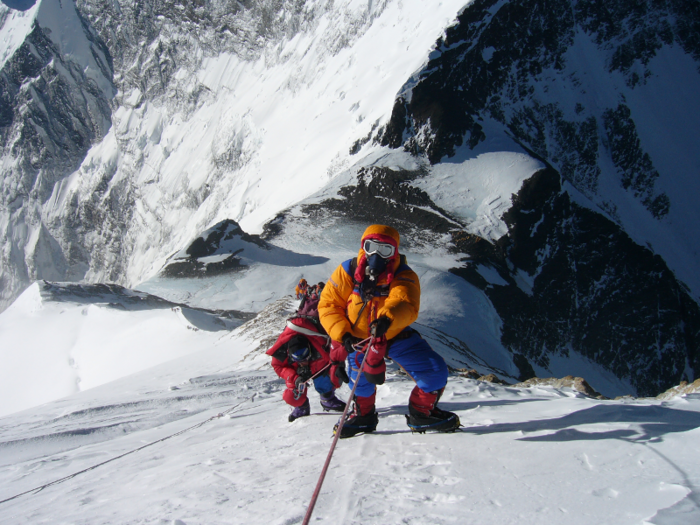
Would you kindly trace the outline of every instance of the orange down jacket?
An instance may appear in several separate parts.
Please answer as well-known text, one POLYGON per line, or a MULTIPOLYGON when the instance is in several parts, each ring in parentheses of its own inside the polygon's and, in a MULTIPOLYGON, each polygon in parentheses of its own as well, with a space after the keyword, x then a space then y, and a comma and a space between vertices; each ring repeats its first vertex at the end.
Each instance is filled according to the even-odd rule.
POLYGON ((398 253, 399 233, 389 226, 374 225, 367 228, 362 238, 362 246, 366 238, 372 238, 382 241, 395 240, 396 252, 393 258, 389 260, 387 271, 379 276, 373 297, 364 302, 360 294, 360 282, 365 278, 366 258, 363 248, 359 252, 356 267, 351 259, 338 266, 324 288, 318 306, 320 320, 328 335, 334 340, 340 342, 344 334, 350 332, 353 336, 363 339, 369 337, 369 323, 384 315, 392 321, 386 335, 389 341, 417 319, 420 306, 420 284, 417 274, 405 263, 405 259, 398 253))

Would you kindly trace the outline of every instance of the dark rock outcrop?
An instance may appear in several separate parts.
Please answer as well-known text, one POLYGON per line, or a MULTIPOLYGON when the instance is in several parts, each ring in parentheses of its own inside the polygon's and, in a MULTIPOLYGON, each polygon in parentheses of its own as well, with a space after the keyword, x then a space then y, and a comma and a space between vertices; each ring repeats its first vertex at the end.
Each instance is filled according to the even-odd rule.
POLYGON ((434 163, 454 155, 455 149, 465 144, 473 148, 487 137, 483 124, 485 119, 494 119, 517 140, 550 163, 574 186, 589 197, 597 191, 600 172, 599 157, 610 157, 618 170, 620 181, 657 218, 665 217, 671 204, 667 196, 655 188, 656 171, 648 155, 641 149, 635 127, 623 95, 615 107, 586 107, 583 103, 547 97, 550 86, 555 81, 579 90, 580 99, 585 101, 585 89, 578 86, 585 71, 567 70, 567 53, 575 44, 576 34, 587 34, 607 59, 608 74, 622 73, 630 90, 643 83, 651 73, 649 63, 662 46, 678 45, 700 63, 700 6, 692 0, 653 2, 649 0, 598 2, 587 0, 513 0, 506 2, 478 0, 465 7, 457 21, 437 43, 429 62, 410 85, 410 96, 398 96, 391 119, 377 139, 381 144, 425 155, 434 163))
POLYGON ((80 280, 89 266, 89 256, 70 222, 55 221, 43 208, 51 208, 50 198, 59 184, 79 166, 91 146, 102 139, 111 126, 110 98, 114 95, 112 62, 105 45, 91 28, 72 10, 72 6, 66 5, 64 12, 81 29, 75 36, 76 42, 83 42, 91 54, 91 72, 80 60, 85 57, 65 56, 51 37, 51 30, 44 27, 36 20, 25 40, 0 69, 0 156, 3 160, 2 181, 0 188, 0 245, 4 246, 0 254, 0 306, 13 298, 33 280, 43 278, 70 280, 80 280), (32 229, 37 232, 33 238, 27 233, 32 229))
POLYGON ((592 398, 601 399, 607 399, 591 387, 584 378, 571 376, 570 375, 562 378, 532 378, 526 381, 513 385, 514 387, 523 388, 529 388, 535 386, 548 386, 559 389, 564 388, 569 388, 592 398))
POLYGON ((471 255, 464 267, 452 271, 485 291, 503 320, 502 343, 519 357, 521 373, 526 366, 521 358, 546 368, 551 355, 576 352, 612 371, 617 377, 630 381, 640 396, 652 396, 686 379, 700 368, 700 308, 658 255, 634 242, 613 222, 601 215, 573 202, 568 194, 561 191, 558 173, 551 169, 540 171, 524 184, 504 218, 510 232, 493 245, 462 236, 454 238, 457 249, 471 255), (481 265, 495 269, 507 285, 489 283, 478 271, 481 265))
POLYGON ((234 251, 228 250, 224 245, 229 241, 239 240, 242 246, 250 244, 269 250, 268 244, 257 236, 248 234, 242 230, 236 221, 224 220, 208 230, 198 237, 184 250, 184 254, 175 255, 163 268, 160 272, 160 276, 175 278, 206 277, 244 270, 246 266, 241 264, 241 259, 235 256, 245 249, 241 247, 234 251), (214 255, 224 255, 224 259, 211 262, 201 260, 214 255))

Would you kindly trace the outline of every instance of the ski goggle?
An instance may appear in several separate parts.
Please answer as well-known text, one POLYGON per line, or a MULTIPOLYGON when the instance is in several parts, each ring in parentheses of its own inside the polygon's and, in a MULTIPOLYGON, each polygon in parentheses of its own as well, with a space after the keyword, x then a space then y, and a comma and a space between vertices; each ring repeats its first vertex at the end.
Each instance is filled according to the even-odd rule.
POLYGON ((307 346, 302 348, 298 348, 292 352, 289 352, 289 356, 292 361, 296 363, 304 362, 308 360, 310 356, 310 350, 307 346))
POLYGON ((378 242, 371 239, 366 239, 363 244, 363 249, 366 255, 370 255, 377 254, 383 258, 390 258, 394 255, 396 250, 394 246, 390 244, 378 242))

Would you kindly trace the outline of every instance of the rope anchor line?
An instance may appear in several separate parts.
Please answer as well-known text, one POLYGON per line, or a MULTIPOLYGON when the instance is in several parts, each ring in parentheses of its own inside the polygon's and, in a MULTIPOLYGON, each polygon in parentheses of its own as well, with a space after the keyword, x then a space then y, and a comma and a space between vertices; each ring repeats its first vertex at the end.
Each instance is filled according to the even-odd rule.
POLYGON ((38 493, 44 489, 61 483, 74 478, 81 474, 88 472, 109 463, 139 451, 177 436, 194 429, 198 428, 215 419, 219 419, 232 412, 243 404, 254 399, 256 394, 246 399, 230 408, 211 417, 204 421, 165 437, 124 453, 92 466, 64 477, 34 488, 15 495, 6 499, 0 500, 0 505, 31 493, 38 493))
MULTIPOLYGON (((359 370, 349 397, 338 424, 333 441, 315 489, 305 515, 302 525, 308 525, 330 464, 333 453, 344 425, 348 410, 365 367, 365 359, 363 359, 362 364, 359 368, 359 370)), ((358 346, 364 344, 364 347, 360 350, 363 354, 373 341, 374 337, 370 337, 358 343, 358 346)))

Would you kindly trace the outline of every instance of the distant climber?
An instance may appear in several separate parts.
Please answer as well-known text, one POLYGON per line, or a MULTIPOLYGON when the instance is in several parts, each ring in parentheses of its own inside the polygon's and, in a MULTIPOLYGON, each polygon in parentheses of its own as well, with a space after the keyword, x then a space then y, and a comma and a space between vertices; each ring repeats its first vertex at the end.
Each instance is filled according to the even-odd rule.
POLYGON ((320 294, 316 293, 314 287, 310 287, 309 293, 307 295, 303 296, 298 308, 297 313, 300 315, 308 316, 314 319, 318 324, 318 303, 320 298, 320 294))
POLYGON ((343 411, 346 404, 335 396, 335 387, 329 378, 329 339, 318 321, 316 307, 317 299, 312 305, 309 301, 309 311, 305 313, 301 312, 287 320, 287 325, 274 344, 266 353, 272 357, 271 364, 277 375, 285 381, 287 387, 283 394, 283 399, 294 409, 288 418, 290 422, 310 414, 310 404, 306 390, 308 381, 312 379, 315 390, 319 393, 321 406, 326 411, 343 411))
POLYGON ((297 299, 300 299, 305 296, 308 290, 308 284, 306 280, 307 279, 302 278, 299 282, 295 289, 297 299))
POLYGON ((388 226, 372 225, 363 233, 358 257, 344 262, 336 269, 324 288, 318 306, 320 321, 332 340, 331 357, 331 378, 337 388, 341 381, 354 384, 365 355, 354 348, 353 344, 372 335, 376 341, 367 350, 367 362, 357 386, 352 412, 342 428, 341 438, 375 430, 378 423, 378 417, 375 407, 376 385, 384 383, 386 366, 384 357, 392 358, 417 383, 409 397, 407 424, 414 431, 454 431, 461 425, 457 414, 439 409, 437 403, 446 386, 448 371, 446 363, 410 325, 417 319, 420 305, 420 286, 418 277, 398 251, 400 237, 396 230, 388 226), (351 374, 346 373, 346 360, 351 374))

